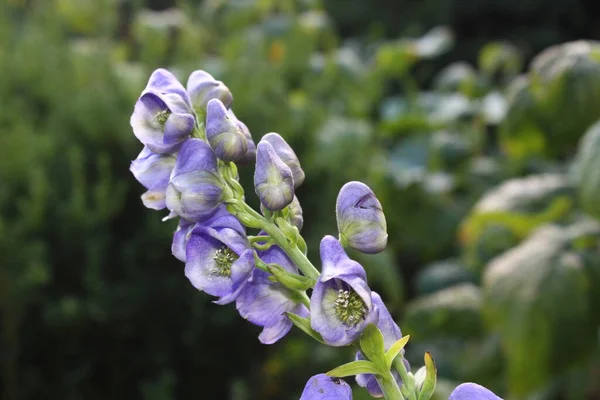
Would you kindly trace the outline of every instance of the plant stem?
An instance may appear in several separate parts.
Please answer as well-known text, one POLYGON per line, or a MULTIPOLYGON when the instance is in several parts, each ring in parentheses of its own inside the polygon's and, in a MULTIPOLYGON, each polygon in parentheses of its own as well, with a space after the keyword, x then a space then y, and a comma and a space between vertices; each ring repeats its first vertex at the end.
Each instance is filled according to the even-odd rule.
POLYGON ((377 381, 381 388, 385 399, 390 400, 404 400, 404 396, 402 394, 395 380, 390 372, 385 376, 376 376, 377 381))
POLYGON ((405 392, 408 392, 408 400, 416 400, 417 398, 414 385, 414 381, 408 374, 406 370, 405 364, 404 364, 402 355, 397 356, 392 364, 399 374, 401 378, 403 386, 407 389, 405 392))

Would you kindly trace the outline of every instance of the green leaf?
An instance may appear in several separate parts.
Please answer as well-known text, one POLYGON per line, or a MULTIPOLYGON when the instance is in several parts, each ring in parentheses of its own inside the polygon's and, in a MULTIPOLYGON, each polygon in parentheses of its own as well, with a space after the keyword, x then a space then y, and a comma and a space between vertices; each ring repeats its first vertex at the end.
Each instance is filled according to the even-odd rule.
POLYGON ((374 363, 364 360, 359 360, 342 365, 326 373, 329 376, 336 377, 340 377, 354 376, 360 374, 375 374, 380 375, 379 371, 376 367, 374 363))
POLYGON ((496 258, 489 264, 483 278, 485 314, 492 328, 500 334, 506 363, 509 391, 516 396, 523 397, 542 387, 553 377, 590 356, 590 350, 597 345, 598 314, 592 303, 594 296, 592 292, 595 287, 589 265, 598 265, 598 251, 596 238, 595 256, 590 257, 590 250, 577 248, 575 244, 581 237, 575 228, 548 225, 539 229, 520 245, 496 258))
POLYGON ((579 149, 576 156, 573 167, 573 175, 577 183, 577 191, 580 202, 583 209, 595 217, 600 219, 600 202, 597 200, 600 199, 600 122, 593 125, 585 134, 579 144, 579 149))
POLYGON ((280 266, 275 264, 268 264, 267 267, 269 272, 272 273, 274 278, 284 286, 292 290, 297 290, 304 291, 314 286, 315 281, 307 277, 296 274, 290 273, 284 269, 280 266))
POLYGON ((361 351, 365 357, 374 363, 376 367, 383 371, 389 370, 386 361, 384 340, 383 335, 377 326, 373 324, 368 324, 360 338, 360 343, 361 351))
POLYGON ((390 369, 393 362, 397 355, 398 355, 408 342, 410 338, 410 335, 406 335, 397 341, 389 348, 385 354, 386 363, 387 369, 390 369))
POLYGON ((437 378, 437 371, 435 363, 430 353, 426 352, 424 357, 426 373, 426 376, 421 389, 418 395, 418 400, 429 400, 433 394, 435 390, 437 378))
POLYGON ((321 343, 325 344, 320 334, 312 329, 309 318, 304 318, 292 313, 286 312, 285 315, 291 320, 293 324, 309 336, 321 343))

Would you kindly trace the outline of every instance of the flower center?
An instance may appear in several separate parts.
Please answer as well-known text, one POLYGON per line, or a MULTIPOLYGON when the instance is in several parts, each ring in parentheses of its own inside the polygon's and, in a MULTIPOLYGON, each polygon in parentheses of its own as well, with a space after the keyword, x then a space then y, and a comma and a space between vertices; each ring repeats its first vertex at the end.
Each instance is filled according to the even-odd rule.
POLYGON ((232 250, 227 247, 223 246, 215 252, 213 259, 215 262, 215 267, 210 271, 214 274, 229 277, 231 274, 231 267, 234 262, 239 258, 232 250))
POLYGON ((171 113, 170 110, 167 109, 160 112, 156 115, 156 120, 160 123, 158 124, 164 125, 166 122, 168 118, 171 113))
POLYGON ((348 290, 339 289, 336 301, 334 306, 337 317, 346 325, 352 327, 356 325, 363 318, 367 311, 365 304, 361 297, 354 291, 352 289, 348 290))

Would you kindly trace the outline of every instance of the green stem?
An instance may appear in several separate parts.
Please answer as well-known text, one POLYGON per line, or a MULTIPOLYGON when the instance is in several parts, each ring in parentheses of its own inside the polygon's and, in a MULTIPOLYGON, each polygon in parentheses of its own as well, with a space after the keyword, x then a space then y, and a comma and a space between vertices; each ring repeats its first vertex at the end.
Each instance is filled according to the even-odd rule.
POLYGON ((408 400, 416 400, 417 398, 414 385, 414 379, 408 375, 403 359, 402 355, 398 355, 400 356, 396 357, 393 363, 393 367, 397 370, 401 378, 403 385, 407 389, 404 391, 407 395, 408 400))
POLYGON ((281 248, 291 259, 305 276, 314 280, 318 279, 320 275, 319 271, 314 266, 302 251, 295 245, 291 245, 285 236, 281 231, 279 227, 272 222, 268 220, 258 213, 244 202, 238 203, 243 207, 245 212, 246 212, 261 223, 261 228, 272 238, 273 242, 281 248))
POLYGON ((385 399, 390 400, 404 400, 404 397, 401 392, 395 380, 390 372, 385 376, 376 376, 377 381, 381 388, 385 399))

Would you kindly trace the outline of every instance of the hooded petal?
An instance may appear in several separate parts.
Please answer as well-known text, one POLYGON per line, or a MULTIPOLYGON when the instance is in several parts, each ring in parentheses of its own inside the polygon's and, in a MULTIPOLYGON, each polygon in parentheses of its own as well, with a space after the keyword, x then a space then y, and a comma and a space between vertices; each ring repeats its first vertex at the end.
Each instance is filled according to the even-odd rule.
POLYGON ((161 68, 154 71, 150 77, 144 92, 149 91, 156 91, 165 94, 175 94, 181 98, 186 104, 190 105, 190 100, 188 94, 183 86, 171 72, 161 68))
POLYGON ((256 165, 254 180, 255 190, 262 204, 268 209, 272 211, 278 211, 290 204, 293 199, 294 193, 294 183, 291 170, 279 157, 269 143, 261 140, 257 146, 256 165))
POLYGON ((273 132, 265 135, 261 140, 269 142, 273 147, 277 154, 285 164, 289 167, 292 172, 294 181, 294 187, 297 188, 302 184, 305 178, 305 174, 300 165, 299 160, 292 148, 289 145, 279 134, 273 132))
POLYGON ((205 71, 201 70, 197 70, 190 75, 187 84, 187 90, 194 108, 201 115, 205 113, 208 102, 212 99, 219 99, 226 107, 230 107, 233 99, 232 95, 228 88, 221 81, 217 81, 214 77, 205 71))
POLYGON ((503 400, 488 389, 480 385, 473 383, 463 383, 454 389, 447 400, 503 400))
POLYGON ((179 222, 178 227, 173 237, 172 248, 171 246, 172 253, 176 258, 183 262, 186 262, 186 248, 189 237, 189 234, 194 227, 195 223, 182 218, 179 222))
POLYGON ((154 153, 147 147, 144 147, 136 159, 131 162, 130 170, 136 179, 147 189, 160 192, 165 191, 168 185, 170 175, 174 167, 176 159, 174 155, 162 155, 154 153))
POLYGON ((379 252, 383 250, 387 244, 387 238, 388 238, 386 221, 381 204, 371 189, 366 185, 360 182, 349 182, 342 187, 338 195, 336 205, 336 212, 338 228, 340 235, 340 240, 345 244, 361 252, 370 254, 379 252))
POLYGON ((344 381, 338 378, 334 378, 330 377, 325 374, 319 374, 310 378, 305 387, 302 393, 300 400, 352 400, 352 391, 350 386, 344 381))
POLYGON ((240 160, 246 154, 248 147, 246 137, 243 132, 234 116, 229 114, 223 103, 217 99, 213 99, 208 102, 206 110, 206 133, 208 141, 218 158, 228 162, 240 160))
POLYGON ((163 210, 166 206, 166 196, 164 191, 153 191, 149 190, 144 193, 140 196, 145 207, 156 210, 163 210))

